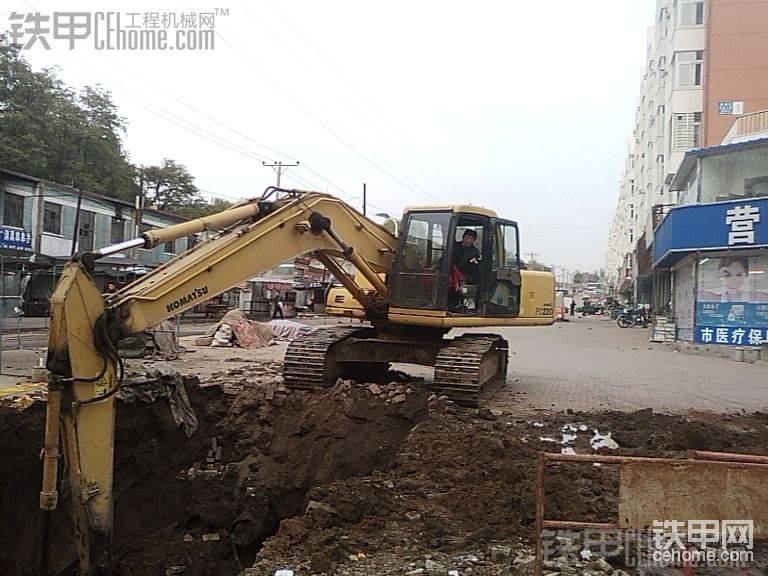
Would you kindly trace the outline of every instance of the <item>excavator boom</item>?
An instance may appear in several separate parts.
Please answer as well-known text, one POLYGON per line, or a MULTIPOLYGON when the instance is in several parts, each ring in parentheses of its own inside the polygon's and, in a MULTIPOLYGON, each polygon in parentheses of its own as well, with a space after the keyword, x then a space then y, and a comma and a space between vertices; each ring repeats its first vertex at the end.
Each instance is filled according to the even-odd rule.
MULTIPOLYGON (((340 268, 339 260, 348 260, 386 297, 386 286, 378 275, 391 269, 397 238, 340 200, 328 195, 314 192, 282 191, 289 196, 271 200, 268 195, 218 214, 146 233, 143 237, 94 252, 79 254, 67 265, 53 295, 47 366, 50 375, 41 508, 47 512, 58 506, 57 471, 60 449, 66 462, 65 473, 72 488, 70 501, 81 574, 88 574, 106 561, 111 536, 113 505, 114 400, 124 371, 117 350, 118 339, 153 326, 292 258, 311 252, 340 268), (146 248, 194 233, 223 227, 223 231, 104 299, 92 276, 96 259, 128 248, 146 248)), ((345 274, 343 280, 371 317, 378 312, 377 301, 361 289, 345 274)))
MULTIPOLYGON (((471 206, 414 207, 407 211, 398 237, 332 195, 270 188, 261 198, 245 202, 215 215, 148 232, 135 239, 96 251, 78 254, 66 267, 51 300, 52 311, 47 363, 49 384, 41 507, 46 512, 45 530, 50 530, 50 511, 57 507, 59 455, 63 453, 80 572, 86 576, 107 563, 112 534, 115 397, 125 372, 116 347, 121 338, 141 332, 288 260, 311 252, 344 286, 333 291, 330 311, 369 320, 371 324, 318 329, 290 343, 282 366, 285 383, 292 388, 326 387, 340 376, 360 379, 386 375, 392 361, 434 367, 433 391, 465 405, 477 405, 482 395, 505 380, 509 349, 502 335, 471 332, 451 339, 444 336, 453 327, 546 325, 554 322, 554 275, 527 270, 519 258, 517 223, 498 217, 492 210, 471 206), (105 298, 93 279, 97 259, 127 249, 143 249, 203 231, 219 231, 207 240, 105 298), (466 236, 477 238, 472 267, 460 272, 455 256, 466 236), (345 262, 355 267, 355 276, 346 272, 345 262)), ((44 554, 42 575, 50 574, 44 554)))

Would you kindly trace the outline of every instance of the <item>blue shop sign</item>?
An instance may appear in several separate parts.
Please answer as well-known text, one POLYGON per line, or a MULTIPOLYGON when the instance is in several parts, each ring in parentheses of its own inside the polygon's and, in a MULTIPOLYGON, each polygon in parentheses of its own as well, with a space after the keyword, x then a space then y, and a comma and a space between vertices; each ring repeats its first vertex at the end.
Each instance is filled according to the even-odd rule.
POLYGON ((768 333, 768 254, 764 253, 747 255, 738 251, 729 251, 717 256, 713 254, 700 259, 697 266, 696 305, 696 341, 708 344, 749 345, 756 346, 766 342, 768 333))
POLYGON ((723 202, 679 206, 672 208, 654 234, 653 251, 653 267, 668 267, 681 259, 687 254, 694 251, 719 250, 768 246, 768 198, 762 197, 723 202))
POLYGON ((695 341, 700 343, 709 344, 757 346, 768 342, 768 329, 762 328, 736 327, 732 326, 697 326, 695 332, 695 341))
POLYGON ((24 251, 32 251, 32 237, 28 232, 22 229, 4 226, 0 226, 0 248, 24 251))

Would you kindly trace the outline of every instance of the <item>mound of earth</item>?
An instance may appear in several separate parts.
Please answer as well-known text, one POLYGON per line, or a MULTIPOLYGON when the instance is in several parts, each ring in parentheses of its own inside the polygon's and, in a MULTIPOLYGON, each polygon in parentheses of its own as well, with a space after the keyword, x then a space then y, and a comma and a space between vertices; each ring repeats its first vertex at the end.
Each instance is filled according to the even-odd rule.
MULTIPOLYGON (((175 574, 187 576, 252 574, 272 576, 278 568, 292 568, 299 574, 396 574, 460 570, 461 574, 512 574, 529 569, 534 519, 537 458, 541 451, 591 453, 596 430, 619 445, 608 453, 683 458, 687 449, 722 450, 768 454, 768 416, 763 414, 670 416, 651 412, 522 415, 461 408, 407 383, 371 385, 340 381, 334 388, 315 393, 293 392, 254 377, 261 369, 255 365, 252 372, 231 374, 237 385, 188 382, 190 401, 198 417, 199 429, 190 439, 175 424, 164 398, 150 404, 119 404, 117 422, 114 548, 111 573, 120 575, 175 574)), ((39 451, 43 438, 44 404, 39 402, 22 411, 0 408, 0 461, 0 575, 17 576, 37 573, 40 554, 41 514, 37 508, 41 469, 39 451)), ((611 466, 561 464, 549 470, 547 510, 550 518, 590 521, 611 521, 616 509, 617 470, 611 466)), ((54 514, 52 553, 57 570, 64 570, 75 560, 65 501, 54 514)))

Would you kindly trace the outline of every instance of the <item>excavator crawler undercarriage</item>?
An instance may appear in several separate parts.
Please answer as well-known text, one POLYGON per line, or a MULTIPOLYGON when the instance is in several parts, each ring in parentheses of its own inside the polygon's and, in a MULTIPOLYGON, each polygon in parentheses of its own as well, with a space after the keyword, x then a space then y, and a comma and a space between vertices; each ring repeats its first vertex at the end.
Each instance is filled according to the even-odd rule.
POLYGON ((426 386, 462 405, 475 406, 505 380, 508 360, 508 347, 506 341, 498 335, 468 333, 449 340, 441 336, 428 340, 409 339, 406 334, 389 334, 372 327, 335 327, 319 329, 292 342, 286 351, 283 372, 286 385, 295 389, 312 389, 332 386, 338 378, 350 378, 363 381, 374 381, 385 376, 391 363, 415 363, 434 367, 434 379, 426 386))

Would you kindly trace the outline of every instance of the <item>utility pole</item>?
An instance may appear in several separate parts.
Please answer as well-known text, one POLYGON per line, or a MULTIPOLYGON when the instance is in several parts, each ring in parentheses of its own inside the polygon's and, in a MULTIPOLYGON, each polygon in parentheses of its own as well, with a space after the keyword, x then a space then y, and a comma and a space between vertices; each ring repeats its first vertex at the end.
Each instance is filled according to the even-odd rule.
POLYGON ((281 178, 282 174, 286 172, 289 167, 295 167, 300 165, 299 161, 297 161, 293 164, 283 164, 280 160, 271 164, 267 164, 266 162, 262 162, 263 166, 273 168, 277 175, 276 187, 280 189, 281 178))
POLYGON ((532 251, 527 253, 527 254, 529 257, 529 262, 536 261, 536 256, 537 258, 538 254, 532 251))
MULTIPOLYGON (((134 229, 133 238, 139 238, 142 232, 141 226, 143 219, 145 200, 143 176, 140 176, 139 185, 139 189, 134 199, 134 229)), ((130 254, 133 259, 138 260, 138 256, 137 249, 132 249, 130 254)))
POLYGON ((77 201, 74 225, 74 232, 71 244, 71 252, 70 256, 74 255, 76 250, 78 247, 80 232, 80 221, 82 202, 82 190, 78 189, 78 197, 77 201))
POLYGON ((362 196, 363 204, 363 215, 366 215, 367 201, 367 187, 366 183, 363 183, 363 192, 362 196))

